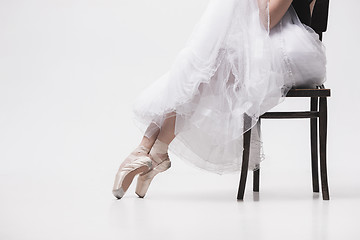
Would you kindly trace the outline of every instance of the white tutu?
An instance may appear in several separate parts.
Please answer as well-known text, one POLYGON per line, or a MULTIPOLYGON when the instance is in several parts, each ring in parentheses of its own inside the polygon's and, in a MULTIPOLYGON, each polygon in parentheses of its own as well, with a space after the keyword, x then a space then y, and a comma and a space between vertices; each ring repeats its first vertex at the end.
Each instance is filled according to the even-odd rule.
POLYGON ((257 169, 262 158, 261 141, 258 119, 261 115, 281 102, 289 89, 295 86, 312 86, 322 84, 325 80, 325 70, 326 60, 324 47, 313 30, 301 23, 291 6, 278 25, 269 30, 267 0, 211 0, 185 46, 175 60, 170 70, 144 90, 135 100, 133 107, 133 121, 148 138, 162 126, 164 120, 176 113, 175 132, 176 136, 169 146, 169 151, 203 169, 218 173, 238 172, 241 168, 243 144, 243 133, 253 127, 249 169, 257 169))

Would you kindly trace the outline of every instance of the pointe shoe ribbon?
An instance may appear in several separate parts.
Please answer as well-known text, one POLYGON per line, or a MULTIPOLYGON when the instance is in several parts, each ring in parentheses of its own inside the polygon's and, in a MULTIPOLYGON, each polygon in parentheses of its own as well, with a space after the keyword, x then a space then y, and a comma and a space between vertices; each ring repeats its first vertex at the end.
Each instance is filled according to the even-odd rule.
POLYGON ((127 157, 121 165, 116 175, 112 192, 115 197, 119 199, 123 197, 130 185, 134 177, 138 174, 142 173, 147 172, 151 169, 152 165, 152 161, 148 154, 148 149, 142 146, 139 146, 127 157))

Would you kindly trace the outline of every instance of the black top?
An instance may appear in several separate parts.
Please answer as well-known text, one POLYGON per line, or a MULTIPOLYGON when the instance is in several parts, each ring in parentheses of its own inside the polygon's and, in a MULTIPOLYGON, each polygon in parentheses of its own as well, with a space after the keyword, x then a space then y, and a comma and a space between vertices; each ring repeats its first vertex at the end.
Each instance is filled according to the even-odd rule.
POLYGON ((301 22, 311 27, 314 31, 318 33, 321 39, 323 31, 324 33, 327 29, 328 15, 329 4, 329 0, 316 0, 315 6, 314 7, 312 17, 310 14, 310 4, 313 0, 293 0, 292 5, 294 8, 301 22))
POLYGON ((310 7, 310 3, 313 1, 311 0, 293 0, 292 5, 294 8, 301 22, 306 25, 311 26, 311 20, 310 7))

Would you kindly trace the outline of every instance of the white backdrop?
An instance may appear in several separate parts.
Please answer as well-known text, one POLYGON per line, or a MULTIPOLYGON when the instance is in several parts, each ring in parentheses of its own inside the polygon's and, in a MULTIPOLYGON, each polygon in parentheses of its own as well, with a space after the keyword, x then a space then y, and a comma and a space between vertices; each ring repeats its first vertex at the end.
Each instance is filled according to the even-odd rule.
MULTIPOLYGON (((31 218, 18 219, 24 211, 40 219, 31 209, 41 209, 45 212, 57 207, 54 202, 52 189, 58 188, 65 200, 73 201, 91 196, 76 195, 80 188, 87 189, 90 194, 99 195, 112 200, 111 191, 114 177, 121 162, 140 142, 142 134, 134 125, 131 118, 131 105, 136 94, 166 72, 185 43, 208 1, 204 0, 184 0, 180 1, 158 0, 10 0, 0 0, 0 186, 1 190, 0 209, 0 224, 6 226, 6 230, 0 230, 0 235, 9 236, 17 229, 17 223, 31 234, 31 228, 24 227, 31 222, 31 218), (29 204, 22 204, 22 200, 29 204)), ((328 79, 325 86, 332 89, 332 96, 328 99, 329 113, 328 136, 328 170, 331 196, 348 197, 360 195, 358 172, 360 168, 357 137, 360 129, 359 121, 360 85, 358 80, 360 35, 358 29, 360 2, 355 0, 339 1, 331 0, 330 5, 329 25, 324 37, 328 58, 328 79)), ((311 193, 310 174, 309 125, 307 120, 263 120, 263 131, 266 159, 262 166, 268 177, 262 184, 274 187, 283 184, 300 184, 305 181, 311 193), (280 174, 290 179, 285 183, 279 178, 280 174)), ((235 198, 238 176, 220 176, 202 171, 184 163, 170 153, 174 165, 167 175, 174 187, 184 187, 184 181, 194 181, 194 191, 200 191, 206 181, 215 181, 232 189, 235 198), (189 180, 184 180, 183 176, 188 176, 189 180), (195 178, 203 175, 203 179, 195 178)), ((306 110, 310 104, 306 101, 290 99, 277 107, 279 109, 298 107, 306 110)))

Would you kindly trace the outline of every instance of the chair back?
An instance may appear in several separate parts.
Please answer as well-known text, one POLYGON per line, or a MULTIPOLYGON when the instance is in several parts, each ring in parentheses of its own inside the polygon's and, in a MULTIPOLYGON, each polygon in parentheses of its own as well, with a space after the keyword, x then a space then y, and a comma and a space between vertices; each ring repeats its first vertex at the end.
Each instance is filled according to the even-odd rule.
POLYGON ((320 41, 321 39, 322 41, 322 33, 326 31, 327 29, 328 18, 329 4, 329 0, 316 0, 311 19, 311 27, 315 32, 319 34, 320 41))

